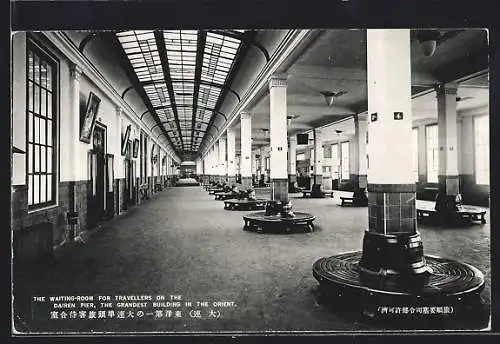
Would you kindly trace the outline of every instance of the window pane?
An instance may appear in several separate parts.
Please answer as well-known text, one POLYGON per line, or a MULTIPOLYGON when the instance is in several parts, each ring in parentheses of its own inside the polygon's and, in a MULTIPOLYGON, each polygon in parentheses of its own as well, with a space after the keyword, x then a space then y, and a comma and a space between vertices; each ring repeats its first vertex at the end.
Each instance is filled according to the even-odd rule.
POLYGON ((47 172, 46 165, 46 149, 43 145, 41 148, 40 146, 40 155, 41 157, 40 161, 41 165, 40 168, 40 172, 47 172))
POLYGON ((53 133, 52 126, 52 122, 51 120, 47 120, 47 145, 51 146, 52 144, 52 139, 53 133))
POLYGON ((349 172, 350 174, 349 167, 349 142, 345 142, 341 144, 341 154, 342 164, 341 162, 342 179, 349 179, 349 172))
POLYGON ((33 177, 34 176, 30 175, 28 177, 28 203, 29 205, 33 204, 33 177))
POLYGON ((30 112, 28 115, 28 141, 33 142, 33 116, 30 112))
POLYGON ((33 53, 30 51, 29 50, 28 57, 28 76, 29 80, 33 80, 33 53))
POLYGON ((39 83, 39 75, 40 77, 39 68, 39 58, 36 54, 35 56, 34 65, 34 79, 35 83, 39 83))
POLYGON ((414 180, 418 182, 418 129, 414 128, 413 130, 412 128, 412 155, 414 180))
POLYGON ((29 111, 33 111, 33 95, 34 89, 33 84, 30 80, 28 90, 28 107, 29 111))
POLYGON ((34 112, 38 114, 40 113, 40 89, 39 87, 35 85, 34 94, 34 112))
POLYGON ((39 133, 40 121, 39 117, 36 117, 35 115, 34 121, 35 125, 34 126, 34 138, 33 142, 39 142, 39 137, 40 137, 39 133))
POLYGON ((42 116, 46 116, 46 91, 43 89, 41 89, 41 104, 40 113, 42 116))
POLYGON ((42 203, 46 202, 46 177, 45 175, 41 175, 40 178, 40 202, 42 203))
POLYGON ((53 167, 52 163, 53 159, 53 149, 51 148, 47 148, 47 161, 48 171, 52 172, 53 171, 53 167))
POLYGON ((28 145, 28 173, 33 173, 33 158, 32 160, 33 154, 33 146, 30 142, 28 145))
POLYGON ((52 193, 52 175, 48 174, 50 175, 47 175, 47 201, 51 201, 54 200, 52 193))
POLYGON ((48 118, 52 118, 52 94, 51 92, 47 92, 47 112, 46 114, 48 118))
POLYGON ((40 150, 38 145, 35 145, 34 156, 35 165, 34 172, 39 172, 40 170, 40 159, 39 153, 40 155, 40 150))
POLYGON ((49 65, 47 69, 47 88, 50 90, 52 90, 52 85, 53 81, 52 76, 52 67, 49 65))
POLYGON ((488 116, 474 117, 474 141, 475 145, 474 149, 475 153, 475 165, 476 183, 478 184, 489 185, 489 120, 488 116))
POLYGON ((38 143, 46 145, 46 121, 42 119, 40 119, 40 135, 38 143))
POLYGON ((47 87, 47 66, 45 62, 43 61, 42 60, 41 69, 41 83, 42 87, 47 87))
POLYGON ((33 189, 34 193, 34 200, 33 198, 34 204, 38 204, 40 202, 39 191, 40 188, 39 183, 39 177, 38 175, 34 175, 33 177, 34 181, 33 189))
POLYGON ((427 181, 433 183, 437 183, 438 181, 439 166, 438 141, 438 125, 426 126, 427 158, 427 181))

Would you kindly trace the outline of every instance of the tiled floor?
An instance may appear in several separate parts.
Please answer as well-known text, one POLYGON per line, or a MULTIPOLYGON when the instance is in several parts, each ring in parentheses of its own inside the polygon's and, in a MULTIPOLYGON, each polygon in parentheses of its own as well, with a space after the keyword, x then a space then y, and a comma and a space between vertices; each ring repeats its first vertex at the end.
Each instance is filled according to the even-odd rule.
MULTIPOLYGON (((157 295, 181 295, 182 302, 190 301, 194 306, 182 308, 182 317, 163 317, 146 316, 131 319, 39 320, 49 315, 43 308, 34 306, 25 314, 19 328, 31 331, 118 331, 133 332, 236 331, 351 331, 362 330, 375 331, 395 326, 391 323, 375 322, 362 318, 347 317, 335 311, 335 305, 328 306, 318 301, 318 284, 312 275, 312 264, 320 257, 361 249, 363 233, 368 224, 367 208, 340 207, 339 193, 332 199, 302 199, 299 194, 291 195, 294 210, 312 212, 316 217, 316 232, 281 235, 243 231, 242 211, 228 211, 223 209, 223 202, 217 201, 200 187, 177 187, 163 191, 153 196, 151 200, 106 223, 83 242, 60 252, 55 264, 44 277, 27 285, 31 295, 157 295), (213 302, 235 302, 234 306, 221 308, 214 307, 213 302), (198 318, 189 310, 202 310, 202 317, 198 318), (198 307, 197 302, 208 302, 209 307, 198 307)), ((461 228, 443 228, 427 225, 418 227, 424 242, 425 253, 455 259, 472 264, 485 273, 486 286, 482 296, 487 309, 490 303, 490 227, 489 223, 461 228)), ((449 321, 436 326, 455 328, 486 328, 487 318, 473 324, 449 321)), ((266 190, 258 190, 257 197, 265 197, 266 190)))

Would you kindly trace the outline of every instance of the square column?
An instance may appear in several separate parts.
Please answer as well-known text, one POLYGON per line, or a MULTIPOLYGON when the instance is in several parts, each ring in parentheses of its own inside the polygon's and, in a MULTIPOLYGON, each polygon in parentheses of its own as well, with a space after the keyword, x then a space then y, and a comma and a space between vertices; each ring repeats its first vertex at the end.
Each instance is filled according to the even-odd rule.
POLYGON ((256 181, 257 175, 257 158, 259 151, 257 148, 256 150, 252 151, 251 160, 252 179, 254 181, 256 181))
POLYGON ((293 135, 288 138, 289 145, 288 154, 288 171, 289 187, 289 191, 294 190, 293 186, 296 181, 297 181, 296 174, 296 156, 297 140, 296 135, 293 135))
POLYGON ((323 159, 324 151, 323 153, 322 135, 322 131, 317 128, 313 129, 314 145, 314 157, 313 172, 312 185, 322 185, 323 163, 323 159))
POLYGON ((366 191, 367 185, 367 162, 366 153, 367 138, 368 128, 367 115, 362 114, 354 116, 355 131, 354 150, 354 159, 355 166, 353 175, 351 178, 355 183, 355 188, 365 189, 366 191))
POLYGON ((368 189, 369 229, 365 233, 363 241, 363 254, 359 264, 361 270, 384 275, 419 275, 427 272, 423 255, 423 246, 416 228, 416 210, 415 206, 416 188, 412 174, 412 137, 411 70, 410 29, 367 29, 367 40, 368 113, 370 117, 369 131, 370 149, 370 167, 368 171, 368 189))
POLYGON ((457 91, 457 85, 443 84, 439 84, 435 86, 437 100, 438 120, 438 133, 439 153, 438 160, 439 164, 438 187, 438 197, 436 201, 436 210, 454 210, 455 198, 460 193, 459 188, 457 142, 457 103, 456 99, 457 91))
POLYGON ((286 78, 277 76, 272 76, 269 81, 270 105, 270 173, 272 188, 272 200, 277 200, 283 202, 288 202, 288 182, 287 159, 288 142, 287 141, 287 96, 286 92, 287 82, 286 78))
POLYGON ((251 115, 248 113, 240 113, 241 129, 241 157, 240 164, 241 182, 243 186, 247 187, 251 187, 251 180, 252 176, 251 165, 251 115))
POLYGON ((227 130, 227 168, 228 182, 233 185, 236 181, 236 167, 235 144, 235 131, 232 127, 227 130))
POLYGON ((219 169, 220 163, 220 156, 219 141, 217 140, 214 145, 214 173, 216 177, 216 180, 220 182, 221 181, 220 168, 219 169))
POLYGON ((80 84, 80 80, 82 75, 82 71, 80 67, 76 65, 72 65, 70 68, 70 84, 71 106, 70 110, 71 122, 71 143, 70 147, 71 157, 71 161, 70 165, 71 171, 71 180, 74 181, 84 180, 87 178, 85 169, 80 168, 81 164, 80 143, 79 139, 80 135, 80 84))
POLYGON ((221 177, 223 181, 227 181, 227 174, 226 153, 226 138, 227 137, 223 136, 218 140, 219 148, 219 174, 221 177))

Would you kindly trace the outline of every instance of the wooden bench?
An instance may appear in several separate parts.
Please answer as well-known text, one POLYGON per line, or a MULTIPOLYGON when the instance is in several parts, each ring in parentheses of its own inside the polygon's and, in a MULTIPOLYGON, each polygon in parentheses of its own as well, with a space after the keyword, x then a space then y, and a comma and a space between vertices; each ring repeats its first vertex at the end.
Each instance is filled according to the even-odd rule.
POLYGON ((349 196, 341 196, 340 198, 341 202, 341 206, 366 206, 368 205, 368 201, 367 198, 355 197, 353 192, 353 194, 349 196))
POLYGON ((458 210, 454 212, 440 213, 435 210, 435 202, 427 201, 417 201, 416 212, 418 221, 422 221, 425 217, 426 218, 442 215, 451 215, 461 219, 465 219, 469 221, 469 222, 480 221, 482 225, 486 223, 485 217, 486 211, 477 207, 464 205, 460 206, 458 210))
POLYGON ((163 185, 160 183, 156 183, 154 187, 155 192, 162 191, 163 189, 163 185))
POLYGON ((144 183, 146 184, 142 184, 139 186, 140 198, 141 200, 145 200, 149 199, 149 188, 148 184, 144 183))
POLYGON ((231 192, 218 192, 214 194, 215 196, 215 200, 224 200, 236 197, 236 194, 231 192))
MULTIPOLYGON (((312 197, 312 190, 302 190, 302 196, 303 198, 307 198, 312 197)), ((330 195, 331 198, 333 198, 334 191, 332 190, 324 190, 320 192, 323 196, 330 195)))

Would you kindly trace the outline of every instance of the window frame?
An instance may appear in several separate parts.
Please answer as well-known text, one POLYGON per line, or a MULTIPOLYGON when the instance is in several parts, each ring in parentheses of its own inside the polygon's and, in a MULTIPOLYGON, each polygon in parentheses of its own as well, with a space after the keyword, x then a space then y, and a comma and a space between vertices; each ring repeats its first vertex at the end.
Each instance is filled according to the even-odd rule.
POLYGON ((433 123, 435 124, 431 124, 425 125, 425 143, 426 165, 426 183, 429 184, 437 185, 439 181, 439 138, 438 123, 433 123), (428 145, 429 140, 428 137, 428 128, 431 127, 435 127, 437 132, 437 137, 438 143, 437 147, 438 165, 436 180, 434 181, 429 181, 429 159, 428 152, 429 154, 428 145))
POLYGON ((340 168, 340 180, 349 180, 350 178, 350 151, 351 149, 349 140, 341 142, 340 143, 340 163, 341 161, 340 168), (342 150, 342 146, 347 143, 347 171, 349 176, 346 178, 344 178, 344 156, 342 150))
POLYGON ((490 147, 489 142, 491 133, 489 120, 489 116, 484 114, 485 115, 479 115, 473 116, 472 121, 472 126, 473 134, 472 132, 473 148, 473 163, 474 179, 474 183, 477 185, 488 187, 490 186, 490 179, 491 179, 490 172, 491 167, 490 164, 490 147), (488 183, 478 182, 478 177, 477 162, 478 156, 477 147, 476 126, 476 122, 479 118, 484 119, 488 122, 488 141, 487 139, 488 145, 488 174, 489 176, 488 183))
MULTIPOLYGON (((415 183, 419 181, 419 149, 419 128, 417 127, 412 127, 412 154, 413 152, 413 142, 414 138, 413 135, 416 135, 416 147, 415 152, 416 156, 416 170, 412 169, 414 179, 415 183)), ((412 156, 412 163, 415 163, 414 159, 415 157, 412 156)))
MULTIPOLYGON (((29 182, 29 166, 30 158, 33 159, 29 152, 30 137, 29 136, 30 121, 29 98, 29 55, 30 51, 35 55, 44 60, 52 69, 52 83, 51 87, 52 101, 51 106, 52 112, 51 116, 52 126, 52 146, 52 164, 51 173, 47 172, 43 175, 52 175, 51 188, 52 193, 50 201, 34 203, 34 198, 31 205, 27 199, 29 213, 58 206, 58 196, 59 186, 60 166, 59 162, 60 132, 59 128, 60 110, 59 102, 60 96, 60 60, 43 38, 33 34, 28 33, 26 37, 25 59, 25 70, 26 74, 24 78, 25 84, 25 94, 26 98, 25 107, 25 130, 26 134, 25 141, 26 148, 25 159, 25 182, 27 193, 30 193, 29 182)), ((46 118, 48 117, 37 113, 33 117, 46 118)), ((47 159, 45 159, 45 165, 48 172, 47 159)), ((35 114, 34 107, 35 107, 33 98, 33 109, 32 113, 35 114)), ((35 168, 35 164, 33 160, 33 169, 35 168)), ((33 170, 31 175, 36 175, 33 170)), ((47 130, 44 137, 47 137, 47 130)), ((44 86, 39 85, 40 89, 44 86)), ((44 146, 48 147, 46 143, 44 146)))

